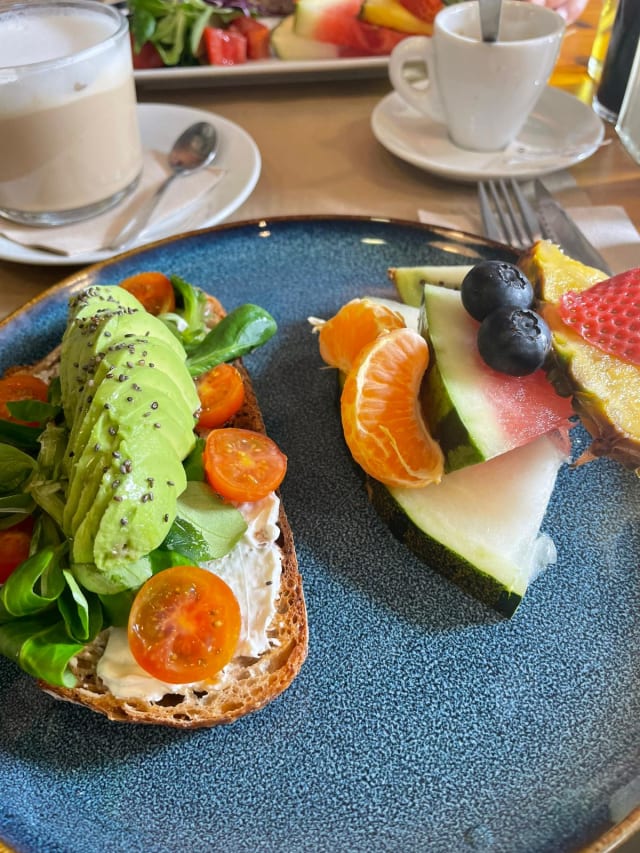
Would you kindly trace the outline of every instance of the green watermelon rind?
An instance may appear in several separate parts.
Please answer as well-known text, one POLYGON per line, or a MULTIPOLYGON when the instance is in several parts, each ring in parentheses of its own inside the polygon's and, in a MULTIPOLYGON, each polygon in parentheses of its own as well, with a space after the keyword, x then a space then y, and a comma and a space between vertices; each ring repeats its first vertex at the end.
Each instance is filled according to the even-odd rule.
POLYGON ((422 561, 472 597, 506 617, 510 617, 514 614, 522 599, 525 590, 518 591, 510 589, 494 577, 483 571, 463 556, 422 529, 407 512, 394 494, 394 490, 368 477, 367 488, 370 501, 383 522, 388 526, 392 534, 422 561))

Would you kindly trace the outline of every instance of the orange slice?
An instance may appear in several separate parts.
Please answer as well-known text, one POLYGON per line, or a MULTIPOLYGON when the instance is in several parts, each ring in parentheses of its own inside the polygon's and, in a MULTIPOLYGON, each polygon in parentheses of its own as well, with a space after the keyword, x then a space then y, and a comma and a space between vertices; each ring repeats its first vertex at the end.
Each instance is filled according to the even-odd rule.
POLYGON ((329 320, 316 326, 319 330, 319 344, 320 354, 325 363, 345 373, 349 371, 361 349, 380 335, 390 330, 405 327, 403 316, 391 308, 372 299, 362 298, 353 300, 346 304, 329 320))
POLYGON ((421 487, 440 481, 443 473, 443 455, 438 444, 429 433, 421 412, 419 393, 422 378, 428 364, 429 354, 428 345, 418 333, 402 327, 382 335, 362 349, 346 379, 341 398, 342 425, 346 442, 353 457, 366 473, 388 486, 421 487))

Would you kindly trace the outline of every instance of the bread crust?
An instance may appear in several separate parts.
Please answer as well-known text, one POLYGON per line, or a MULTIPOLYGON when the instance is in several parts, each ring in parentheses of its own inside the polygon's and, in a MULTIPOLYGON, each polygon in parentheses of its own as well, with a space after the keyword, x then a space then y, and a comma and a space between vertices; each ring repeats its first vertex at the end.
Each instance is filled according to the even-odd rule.
MULTIPOLYGON (((280 590, 275 613, 267 632, 270 643, 268 650, 257 658, 235 657, 224 669, 215 683, 206 690, 189 688, 167 694, 157 701, 136 698, 122 699, 115 697, 97 675, 97 665, 104 651, 108 637, 108 628, 70 662, 70 670, 78 679, 74 688, 53 686, 42 681, 37 682, 45 692, 59 699, 82 705, 104 715, 113 721, 168 726, 187 729, 208 727, 229 723, 268 704, 286 689, 297 675, 307 655, 308 641, 308 624, 301 577, 298 566, 293 536, 283 505, 280 500, 279 517, 280 534, 277 542, 282 558, 280 590)), ((250 377, 239 360, 236 365, 242 373, 245 385, 245 402, 233 419, 232 426, 265 432, 264 422, 250 377)), ((29 371, 48 380, 55 374, 59 360, 59 347, 29 371)))

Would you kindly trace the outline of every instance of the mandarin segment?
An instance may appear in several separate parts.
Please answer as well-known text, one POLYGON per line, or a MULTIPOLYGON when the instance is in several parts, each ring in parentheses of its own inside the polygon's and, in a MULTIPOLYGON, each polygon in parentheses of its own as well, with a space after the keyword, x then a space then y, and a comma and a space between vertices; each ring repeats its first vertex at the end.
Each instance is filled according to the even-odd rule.
POLYGON ((419 397, 420 385, 429 360, 428 344, 418 333, 405 327, 381 335, 362 349, 346 379, 341 397, 342 424, 346 442, 353 457, 366 473, 386 485, 418 488, 441 480, 444 464, 443 455, 438 444, 431 436, 422 415, 419 397))
POLYGON ((367 298, 359 298, 346 303, 331 319, 319 325, 319 344, 320 354, 325 363, 347 374, 363 347, 376 339, 379 335, 395 329, 403 328, 405 324, 402 315, 386 305, 367 298))

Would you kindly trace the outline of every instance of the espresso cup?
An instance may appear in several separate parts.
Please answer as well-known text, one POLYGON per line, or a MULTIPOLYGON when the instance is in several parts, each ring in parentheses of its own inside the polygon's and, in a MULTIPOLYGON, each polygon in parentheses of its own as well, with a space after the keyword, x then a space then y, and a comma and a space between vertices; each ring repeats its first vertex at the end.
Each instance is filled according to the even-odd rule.
POLYGON ((58 0, 13 5, 0 12, 0 137, 2 141, 0 163, 0 215, 17 222, 34 225, 60 225, 88 218, 113 206, 134 188, 142 171, 142 154, 127 19, 113 7, 91 0, 58 0))
POLYGON ((395 92, 415 110, 446 126, 450 140, 459 147, 476 151, 499 151, 514 140, 534 108, 553 70, 561 45, 565 23, 560 15, 547 8, 516 0, 507 0, 503 3, 498 41, 484 42, 481 36, 478 0, 469 0, 442 9, 435 17, 433 37, 416 36, 405 39, 393 50, 389 62, 389 76, 395 92), (416 85, 406 74, 406 65, 420 63, 426 67, 427 85, 422 80, 416 85))

